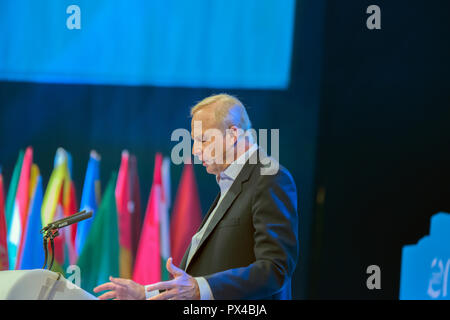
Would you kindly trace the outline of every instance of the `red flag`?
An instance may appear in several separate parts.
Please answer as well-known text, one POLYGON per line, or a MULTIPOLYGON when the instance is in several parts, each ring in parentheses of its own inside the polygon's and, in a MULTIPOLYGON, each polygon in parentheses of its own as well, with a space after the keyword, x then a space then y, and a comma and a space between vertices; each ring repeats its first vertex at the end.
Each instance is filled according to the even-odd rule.
MULTIPOLYGON (((64 215, 69 216, 77 213, 77 208, 78 208, 76 195, 76 191, 73 180, 71 180, 70 183, 69 195, 64 199, 64 215)), ((67 228, 67 232, 68 236, 66 240, 66 244, 68 248, 69 258, 70 264, 75 264, 78 257, 76 252, 75 245, 76 232, 77 224, 72 224, 67 228)))
POLYGON ((0 270, 8 270, 9 268, 7 249, 7 231, 5 217, 5 210, 3 178, 3 177, 0 171, 0 270))
MULTIPOLYGON (((63 266, 66 258, 65 252, 65 248, 66 238, 69 234, 67 228, 63 228, 59 230, 59 236, 54 239, 54 248, 55 246, 54 255, 54 261, 60 265, 58 266, 63 266)), ((59 196, 59 200, 57 204, 54 217, 55 221, 64 218, 63 201, 63 192, 60 192, 59 196)))
POLYGON ((153 183, 151 189, 140 239, 134 268, 133 279, 136 282, 145 285, 161 281, 161 267, 160 244, 159 216, 160 212, 160 205, 162 192, 161 187, 162 181, 161 176, 162 156, 159 152, 155 158, 155 163, 153 179, 153 183))
POLYGON ((117 210, 118 214, 119 232, 120 260, 120 277, 128 279, 132 277, 132 245, 131 228, 130 199, 130 188, 129 165, 129 154, 127 151, 123 151, 121 161, 115 192, 117 210))
POLYGON ((170 233, 171 253, 173 259, 173 263, 178 266, 181 261, 183 256, 191 241, 192 237, 196 232, 201 223, 201 207, 193 168, 193 164, 185 164, 182 174, 181 179, 173 208, 171 219, 170 233))
POLYGON ((33 150, 29 146, 26 150, 21 170, 21 172, 16 194, 12 219, 8 231, 8 246, 9 264, 12 269, 16 269, 18 260, 22 249, 24 236, 24 232, 27 219, 29 199, 30 195, 29 188, 30 173, 33 159, 33 150))
POLYGON ((140 187, 137 169, 137 161, 135 156, 131 155, 129 160, 130 180, 130 195, 131 205, 130 209, 131 217, 131 224, 132 250, 132 254, 133 262, 135 261, 140 237, 141 227, 141 206, 140 187))

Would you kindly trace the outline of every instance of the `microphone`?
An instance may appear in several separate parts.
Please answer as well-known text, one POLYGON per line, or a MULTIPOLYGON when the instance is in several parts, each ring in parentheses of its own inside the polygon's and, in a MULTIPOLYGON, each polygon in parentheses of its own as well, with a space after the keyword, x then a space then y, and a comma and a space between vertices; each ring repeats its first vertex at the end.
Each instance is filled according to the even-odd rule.
POLYGON ((45 227, 41 230, 41 232, 46 231, 49 229, 59 229, 67 226, 81 221, 89 218, 92 217, 92 211, 86 212, 86 210, 82 211, 74 214, 59 220, 50 223, 45 227))
POLYGON ((81 221, 92 217, 92 211, 86 212, 86 210, 82 211, 74 214, 59 220, 49 223, 46 227, 42 228, 40 232, 43 236, 44 247, 45 259, 43 269, 45 269, 47 265, 47 261, 48 253, 47 243, 48 239, 50 239, 52 251, 52 257, 49 266, 48 270, 52 269, 54 258, 54 238, 59 235, 59 229, 81 221))

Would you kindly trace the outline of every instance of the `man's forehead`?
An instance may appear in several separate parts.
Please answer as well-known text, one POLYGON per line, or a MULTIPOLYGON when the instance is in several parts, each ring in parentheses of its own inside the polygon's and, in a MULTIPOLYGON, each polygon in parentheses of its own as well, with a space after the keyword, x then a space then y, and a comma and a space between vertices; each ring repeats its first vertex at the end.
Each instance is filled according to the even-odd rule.
POLYGON ((203 134, 206 130, 217 127, 215 121, 214 114, 209 112, 204 112, 204 110, 200 110, 192 117, 191 126, 191 135, 194 136, 194 132, 196 136, 203 134))

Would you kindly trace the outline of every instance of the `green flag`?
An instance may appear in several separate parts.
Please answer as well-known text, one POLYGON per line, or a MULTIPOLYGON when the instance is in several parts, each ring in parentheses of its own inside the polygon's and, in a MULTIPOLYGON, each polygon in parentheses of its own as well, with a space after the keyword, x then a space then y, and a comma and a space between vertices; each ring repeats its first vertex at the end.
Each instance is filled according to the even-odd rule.
MULTIPOLYGON (((15 166, 9 187, 7 197, 5 214, 7 230, 10 231, 10 225, 13 212, 14 208, 14 203, 15 201, 17 188, 19 181, 24 155, 24 151, 20 150, 19 156, 15 166)), ((14 268, 14 266, 11 267, 14 268)))
POLYGON ((114 192, 117 178, 117 173, 113 173, 107 186, 100 205, 93 220, 90 230, 77 263, 81 274, 81 287, 85 290, 93 294, 93 288, 101 284, 109 281, 109 276, 119 277, 119 247, 118 224, 117 212, 114 192))

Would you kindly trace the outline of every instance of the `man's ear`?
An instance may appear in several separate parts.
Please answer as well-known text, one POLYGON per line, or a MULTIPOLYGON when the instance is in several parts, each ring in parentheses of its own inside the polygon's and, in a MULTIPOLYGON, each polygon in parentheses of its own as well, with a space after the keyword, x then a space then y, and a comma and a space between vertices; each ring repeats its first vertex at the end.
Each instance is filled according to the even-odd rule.
POLYGON ((234 126, 230 126, 229 131, 228 131, 233 140, 233 144, 235 144, 237 142, 239 134, 238 128, 237 127, 233 125, 234 126))

